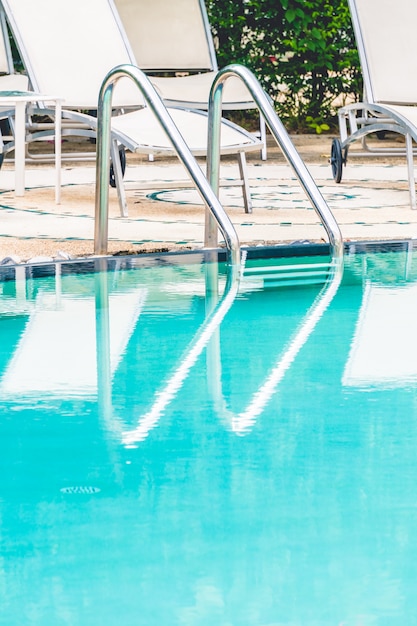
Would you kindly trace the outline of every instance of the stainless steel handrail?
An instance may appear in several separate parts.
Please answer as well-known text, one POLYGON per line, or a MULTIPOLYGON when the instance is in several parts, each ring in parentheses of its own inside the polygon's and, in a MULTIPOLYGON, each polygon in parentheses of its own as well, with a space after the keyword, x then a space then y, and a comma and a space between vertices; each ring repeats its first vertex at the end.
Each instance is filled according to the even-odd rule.
MULTIPOLYGON (((343 241, 340 229, 331 211, 292 142, 286 130, 271 104, 270 100, 251 71, 243 66, 235 64, 226 67, 218 72, 211 89, 209 101, 209 122, 207 168, 207 176, 213 189, 218 196, 219 186, 220 144, 222 100, 223 86, 227 79, 233 76, 239 76, 250 92, 266 122, 269 129, 290 165, 320 218, 327 232, 333 255, 339 257, 343 257, 343 241)), ((211 246, 216 245, 217 233, 212 219, 207 214, 206 219, 206 225, 205 246, 211 246)))
POLYGON ((121 65, 112 69, 104 79, 100 90, 98 103, 96 179, 94 250, 96 255, 102 255, 107 254, 108 239, 108 217, 111 131, 112 99, 113 89, 116 82, 123 77, 128 77, 133 81, 142 93, 147 103, 164 130, 172 142, 176 154, 185 167, 199 192, 210 214, 216 221, 225 241, 228 252, 229 261, 231 265, 240 265, 240 245, 236 231, 228 216, 206 178, 168 112, 160 97, 147 76, 138 68, 132 65, 121 65))

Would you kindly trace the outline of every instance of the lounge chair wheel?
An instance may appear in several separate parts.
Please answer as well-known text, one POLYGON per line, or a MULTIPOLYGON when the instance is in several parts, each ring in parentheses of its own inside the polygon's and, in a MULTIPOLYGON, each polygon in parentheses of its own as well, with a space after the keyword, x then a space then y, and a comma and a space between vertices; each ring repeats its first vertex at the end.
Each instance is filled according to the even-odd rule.
MULTIPOLYGON (((124 175, 126 167, 126 154, 124 149, 122 148, 121 147, 119 151, 121 167, 122 171, 122 175, 124 175)), ((116 182, 114 172, 113 165, 111 162, 110 169, 109 185, 114 188, 116 187, 116 182)))
POLYGON ((340 183, 342 176, 342 167, 345 161, 343 157, 342 151, 341 144, 339 140, 335 138, 332 142, 330 162, 332 170, 332 174, 334 179, 336 183, 340 183))

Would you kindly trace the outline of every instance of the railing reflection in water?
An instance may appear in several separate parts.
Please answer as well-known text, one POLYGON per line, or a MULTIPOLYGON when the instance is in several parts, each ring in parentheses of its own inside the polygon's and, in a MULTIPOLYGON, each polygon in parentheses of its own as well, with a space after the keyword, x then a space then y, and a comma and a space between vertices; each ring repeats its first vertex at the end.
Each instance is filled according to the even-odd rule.
MULTIPOLYGON (((219 272, 217 263, 205 263, 206 318, 195 336, 188 346, 178 364, 164 385, 155 394, 155 399, 149 410, 138 418, 136 426, 128 430, 124 429, 121 433, 122 443, 126 446, 134 446, 145 439, 149 433, 158 423, 164 412, 180 390, 190 371, 205 348, 207 348, 207 379, 209 391, 216 411, 221 421, 226 422, 231 430, 237 434, 243 434, 249 430, 266 406, 287 371, 337 293, 343 273, 343 264, 334 259, 329 264, 328 278, 302 321, 260 386, 253 395, 247 407, 237 415, 228 409, 222 387, 220 327, 225 317, 230 310, 239 291, 239 287, 245 265, 244 258, 239 269, 229 265, 225 289, 220 297, 219 292, 219 272)), ((99 401, 100 412, 106 423, 112 422, 114 431, 115 422, 112 416, 111 401, 111 377, 109 353, 108 292, 106 272, 97 273, 96 287, 97 319, 97 362, 99 401)), ((119 422, 117 427, 118 431, 123 428, 119 422)))

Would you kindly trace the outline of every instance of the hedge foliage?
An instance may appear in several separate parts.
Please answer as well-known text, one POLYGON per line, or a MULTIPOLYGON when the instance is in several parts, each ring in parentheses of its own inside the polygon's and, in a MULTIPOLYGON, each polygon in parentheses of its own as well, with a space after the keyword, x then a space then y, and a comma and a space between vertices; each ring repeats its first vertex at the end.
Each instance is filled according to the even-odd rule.
POLYGON ((217 49, 219 67, 232 63, 240 63, 251 69, 275 102, 277 111, 289 128, 296 131, 310 129, 320 132, 334 122, 337 109, 349 99, 357 100, 362 92, 362 86, 358 56, 346 0, 206 0, 207 8, 217 49))

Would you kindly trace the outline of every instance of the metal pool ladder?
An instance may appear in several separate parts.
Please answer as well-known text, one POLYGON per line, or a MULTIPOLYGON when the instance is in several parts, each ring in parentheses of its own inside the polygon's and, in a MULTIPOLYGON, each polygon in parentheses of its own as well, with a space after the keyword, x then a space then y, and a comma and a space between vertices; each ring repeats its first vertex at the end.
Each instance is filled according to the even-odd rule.
POLYGON ((94 249, 96 255, 107 254, 108 232, 108 213, 110 162, 110 151, 112 155, 113 165, 117 179, 122 180, 121 167, 117 147, 111 137, 112 96, 114 84, 122 77, 129 77, 135 83, 171 141, 178 157, 185 167, 200 193, 206 206, 221 232, 224 238, 228 252, 229 263, 236 266, 240 265, 240 245, 235 228, 190 150, 174 123, 160 97, 147 76, 138 68, 132 65, 122 65, 114 68, 106 76, 101 86, 98 105, 97 138, 95 221, 94 249))
POLYGON ((340 229, 333 215, 292 142, 285 128, 272 106, 269 98, 251 71, 242 66, 236 64, 230 65, 219 71, 211 89, 209 103, 207 170, 207 180, 184 140, 172 120, 164 104, 147 76, 138 68, 132 65, 121 65, 110 71, 105 78, 100 89, 98 108, 94 248, 97 255, 107 254, 108 230, 108 185, 110 166, 110 152, 112 152, 114 167, 120 168, 115 142, 111 142, 111 115, 113 86, 121 77, 130 77, 139 89, 165 131, 170 138, 177 155, 187 170, 199 191, 206 205, 205 247, 217 248, 217 232, 219 228, 227 246, 229 264, 240 265, 240 245, 236 231, 231 221, 218 199, 219 189, 221 115, 223 85, 230 76, 239 76, 250 92, 271 132, 310 200, 328 235, 332 256, 339 259, 343 257, 343 241, 340 229))

